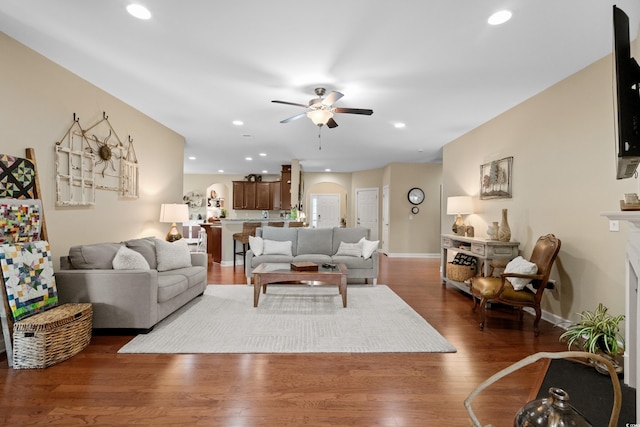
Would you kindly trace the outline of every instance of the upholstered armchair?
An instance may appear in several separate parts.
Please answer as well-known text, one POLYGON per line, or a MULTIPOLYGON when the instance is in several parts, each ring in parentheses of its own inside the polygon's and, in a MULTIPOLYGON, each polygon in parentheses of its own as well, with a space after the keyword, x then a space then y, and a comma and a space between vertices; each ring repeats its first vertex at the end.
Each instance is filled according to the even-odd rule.
MULTIPOLYGON (((493 302, 518 307, 520 318, 522 318, 522 307, 532 307, 535 311, 534 332, 537 337, 540 333, 539 326, 541 315, 541 309, 540 304, 544 290, 547 286, 552 267, 560 249, 561 241, 552 234, 538 238, 529 261, 537 266, 537 272, 532 274, 513 272, 508 272, 508 268, 498 277, 476 277, 472 279, 471 290, 474 302, 473 311, 475 312, 479 300, 480 310, 480 330, 484 328, 486 317, 486 303, 493 302), (520 290, 516 290, 513 285, 514 279, 524 279, 532 284, 530 289, 527 285, 520 290)), ((489 275, 492 276, 494 267, 492 264, 489 275)))

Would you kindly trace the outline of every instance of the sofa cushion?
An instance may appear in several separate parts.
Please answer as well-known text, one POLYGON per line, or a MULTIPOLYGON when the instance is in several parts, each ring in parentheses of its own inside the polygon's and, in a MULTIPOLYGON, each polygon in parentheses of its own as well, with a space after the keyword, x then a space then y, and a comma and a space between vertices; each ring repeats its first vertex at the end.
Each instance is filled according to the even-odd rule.
POLYGON ((151 269, 156 269, 157 265, 155 242, 154 244, 155 238, 153 237, 149 237, 147 238, 133 239, 125 241, 124 244, 129 248, 135 251, 140 253, 145 259, 148 263, 151 269))
POLYGON ((169 242, 158 239, 155 239, 156 254, 157 260, 157 269, 159 272, 189 267, 191 266, 191 259, 189 249, 185 239, 181 239, 173 242, 169 242))
POLYGON ((332 257, 328 255, 322 254, 301 254, 293 257, 293 262, 312 262, 317 264, 332 263, 332 257))
POLYGON ((362 245, 362 256, 365 260, 371 257, 373 253, 377 250, 379 244, 379 240, 373 241, 371 241, 367 240, 363 237, 361 241, 362 245))
POLYGON ((115 256, 122 244, 118 243, 101 243, 97 244, 72 246, 69 251, 69 259, 74 269, 113 269, 112 263, 115 256))
POLYGON ((341 242, 334 256, 344 256, 361 257, 363 254, 363 245, 364 237, 360 242, 356 243, 351 243, 341 242))
POLYGON ((255 255, 255 256, 259 256, 262 255, 264 246, 263 245, 263 239, 260 237, 249 236, 249 244, 250 248, 255 255))
POLYGON ((278 241, 266 239, 263 239, 263 255, 285 255, 292 256, 292 241, 278 241))
POLYGON ((185 277, 187 280, 187 284, 188 288, 199 285, 207 280, 207 272, 206 268, 199 266, 194 266, 192 267, 175 269, 170 271, 160 272, 158 274, 159 276, 172 275, 179 275, 185 277))
POLYGON ((326 228, 327 229, 301 228, 298 233, 297 251, 293 254, 297 255, 308 254, 322 254, 331 256, 336 252, 337 248, 335 250, 332 245, 332 238, 333 234, 332 229, 326 228))
POLYGON ((279 227, 273 227, 265 226, 260 231, 260 237, 271 240, 280 241, 292 241, 292 253, 295 254, 297 253, 297 240, 298 230, 297 228, 279 227))
POLYGON ((125 246, 121 246, 117 252, 113 260, 112 264, 114 270, 149 270, 150 268, 148 263, 145 259, 140 253, 128 248, 125 246))
POLYGON ((346 228, 336 227, 332 229, 333 233, 333 249, 331 254, 335 254, 337 252, 340 242, 353 243, 359 242, 363 237, 366 239, 369 237, 369 228, 360 227, 346 228))
POLYGON ((158 292, 157 301, 161 303, 165 302, 185 292, 188 288, 188 281, 185 276, 178 274, 173 274, 173 272, 167 272, 163 274, 158 272, 158 292))

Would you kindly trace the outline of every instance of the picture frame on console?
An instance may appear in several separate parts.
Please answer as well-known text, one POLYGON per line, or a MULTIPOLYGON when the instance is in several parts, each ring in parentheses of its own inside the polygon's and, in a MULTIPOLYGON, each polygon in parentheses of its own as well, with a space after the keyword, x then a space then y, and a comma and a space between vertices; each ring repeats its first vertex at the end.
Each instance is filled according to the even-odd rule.
POLYGON ((513 157, 507 157, 502 159, 493 161, 480 166, 480 199, 491 199, 512 198, 512 175, 513 157))

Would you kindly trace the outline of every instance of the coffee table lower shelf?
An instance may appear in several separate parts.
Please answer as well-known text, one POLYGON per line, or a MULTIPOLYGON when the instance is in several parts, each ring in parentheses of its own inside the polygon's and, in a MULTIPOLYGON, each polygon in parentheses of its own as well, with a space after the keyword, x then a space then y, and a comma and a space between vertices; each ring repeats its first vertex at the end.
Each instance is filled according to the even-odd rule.
POLYGON ((267 285, 275 283, 284 284, 292 284, 297 285, 297 282, 319 282, 326 285, 337 285, 342 298, 343 308, 347 308, 347 281, 348 269, 345 264, 337 264, 336 269, 328 269, 321 267, 316 271, 295 271, 291 269, 289 264, 273 263, 262 263, 253 271, 254 285, 254 307, 258 306, 261 287, 263 295, 267 290, 267 285))

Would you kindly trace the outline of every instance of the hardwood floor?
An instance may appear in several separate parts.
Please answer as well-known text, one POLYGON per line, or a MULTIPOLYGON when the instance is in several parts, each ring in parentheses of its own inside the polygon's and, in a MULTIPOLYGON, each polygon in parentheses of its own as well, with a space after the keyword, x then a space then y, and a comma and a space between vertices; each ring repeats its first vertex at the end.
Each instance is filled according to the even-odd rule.
MULTIPOLYGON (((469 416, 462 402, 479 383, 523 357, 539 351, 562 351, 566 346, 557 341, 562 330, 542 320, 540 337, 534 337, 531 316, 526 313, 521 323, 516 313, 506 308, 494 308, 489 311, 485 331, 479 331, 477 315, 471 311, 471 298, 454 289, 440 284, 438 259, 403 259, 380 256, 379 284, 387 284, 457 348, 456 354, 301 354, 145 355, 117 354, 117 350, 133 337, 129 336, 94 336, 89 347, 71 359, 43 370, 9 370, 5 358, 0 360, 0 425, 73 425, 232 426, 404 426, 469 426, 469 416)), ((473 409, 483 425, 512 426, 515 413, 528 400, 545 363, 541 361, 502 379, 479 395, 473 402, 473 409)), ((209 270, 209 284, 246 283, 242 268, 213 266, 209 270)))

